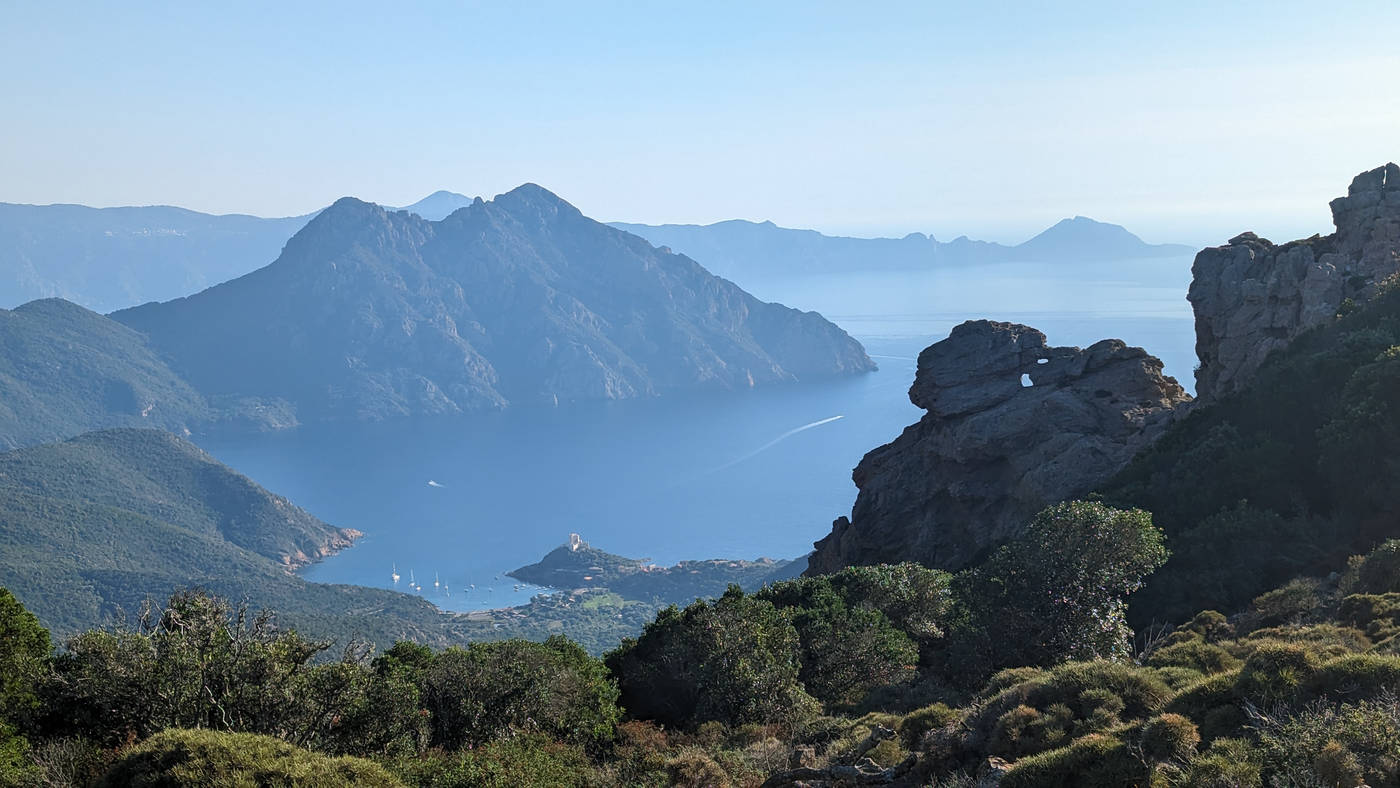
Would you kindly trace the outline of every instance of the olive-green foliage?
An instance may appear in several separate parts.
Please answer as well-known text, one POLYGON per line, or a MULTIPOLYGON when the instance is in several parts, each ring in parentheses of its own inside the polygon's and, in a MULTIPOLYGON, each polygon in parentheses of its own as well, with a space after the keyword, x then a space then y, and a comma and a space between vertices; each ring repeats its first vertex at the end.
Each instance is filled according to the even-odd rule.
POLYGON ((1027 665, 1042 665, 1070 659, 1123 658, 1129 654, 1131 634, 1124 617, 1126 597, 1141 586, 1143 579, 1166 560, 1167 552, 1149 514, 1140 510, 1120 511, 1096 502, 1073 501, 1055 505, 1041 512, 1020 537, 1001 548, 981 566, 954 578, 953 596, 961 611, 950 640, 955 673, 978 680, 997 668, 1027 665))
POLYGON ((1328 703, 1310 704, 1292 715, 1262 716, 1255 722, 1265 775, 1273 778, 1276 784, 1346 786, 1365 784, 1376 786, 1393 786, 1400 783, 1400 706, 1392 695, 1377 701, 1366 700, 1338 705, 1328 703))
POLYGON ((1267 706, 1292 700, 1301 685, 1318 669, 1319 661, 1311 651, 1299 645, 1279 642, 1265 644, 1249 655, 1244 664, 1235 685, 1236 692, 1242 697, 1260 705, 1267 706))
POLYGON ((1146 659, 1146 665, 1156 668, 1180 667, 1196 671, 1202 674, 1212 674, 1228 671, 1240 666, 1242 662, 1223 647, 1204 642, 1198 638, 1188 641, 1175 643, 1152 651, 1146 659))
POLYGON ((6 589, 0 586, 0 724, 7 720, 17 723, 25 722, 38 705, 37 687, 47 671, 51 648, 49 633, 29 611, 6 589))
POLYGON ((392 770, 407 784, 424 788, 516 788, 520 786, 582 786, 592 783, 593 765, 581 748, 553 740, 537 734, 528 734, 512 738, 492 741, 480 747, 455 753, 432 751, 422 756, 401 757, 391 763, 392 770))
POLYGON ((268 736, 200 730, 169 729, 151 736, 122 757, 105 777, 101 785, 160 788, 189 785, 228 786, 275 786, 317 788, 340 786, 403 786, 401 782, 375 762, 350 757, 329 757, 304 750, 268 736))
POLYGON ((1019 759, 1013 763, 1001 782, 1002 788, 1115 788, 1142 780, 1144 769, 1119 738, 1104 734, 1090 734, 1074 741, 1067 746, 1019 759))
POLYGON ((479 746, 499 738, 506 738, 523 733, 536 733, 575 745, 596 748, 611 738, 620 713, 617 707, 618 691, 601 662, 589 656, 581 647, 565 638, 555 637, 542 644, 515 639, 450 648, 435 656, 422 671, 422 701, 431 714, 431 745, 453 749, 479 746))
POLYGON ((1269 627, 1300 622, 1315 612, 1321 603, 1318 592, 1319 581, 1309 578, 1295 578, 1279 588, 1265 593, 1255 598, 1250 605, 1250 614, 1256 627, 1269 627))
POLYGON ((634 717, 653 720, 669 726, 689 728, 712 719, 729 724, 796 720, 814 713, 815 703, 799 684, 800 640, 786 614, 767 601, 746 595, 736 585, 714 602, 697 602, 681 610, 674 607, 661 611, 636 640, 629 639, 607 657, 607 664, 620 684, 622 705, 634 717))
POLYGON ((915 749, 925 734, 932 730, 943 728, 961 717, 962 713, 940 702, 916 710, 904 716, 897 726, 897 730, 906 747, 915 749))
POLYGON ((30 784, 38 775, 30 756, 30 743, 4 720, 0 720, 0 786, 17 786, 30 784))
POLYGON ((1350 554, 1363 551, 1382 538, 1400 533, 1400 514, 1392 504, 1400 473, 1400 433, 1393 405, 1400 390, 1400 357, 1393 348, 1400 343, 1400 292, 1385 287, 1371 302, 1327 325, 1296 338, 1285 350, 1270 356, 1244 391, 1194 410, 1101 490, 1110 503, 1147 508, 1168 536, 1174 556, 1151 580, 1132 604, 1131 619, 1138 623, 1179 620, 1208 605, 1234 611, 1262 592, 1298 575, 1323 575, 1350 554))
MULTIPOLYGON (((806 578, 778 583, 757 593, 754 598, 770 602, 788 613, 801 642, 801 666, 799 677, 807 692, 829 707, 850 709, 874 689, 907 683, 913 679, 920 654, 910 633, 899 630, 876 604, 894 599, 897 591, 919 586, 908 578, 941 577, 943 573, 904 567, 862 567, 858 573, 848 569, 835 576, 806 578)), ((906 609, 900 620, 916 622, 918 636, 931 639, 940 634, 934 612, 919 618, 906 609)), ((943 594, 931 595, 937 604, 943 604, 943 594)), ((898 607, 910 607, 904 601, 898 607)))
POLYGON ((1319 699, 1346 700, 1351 701, 1374 698, 1400 691, 1400 657, 1371 654, 1350 654, 1332 659, 1317 667, 1302 681, 1299 694, 1300 700, 1319 699))
POLYGON ((1364 556, 1351 561, 1340 583, 1348 594, 1386 594, 1400 592, 1400 539, 1389 539, 1364 556))
POLYGON ((141 739, 163 728, 195 727, 273 735, 301 746, 317 740, 354 697, 363 672, 354 653, 347 653, 347 662, 310 666, 311 660, 328 646, 304 640, 294 631, 277 630, 269 613, 252 616, 220 599, 195 592, 185 592, 172 597, 163 609, 149 611, 136 630, 92 631, 73 638, 55 663, 56 677, 50 711, 68 713, 70 726, 112 743, 132 734, 141 739))
POLYGON ((1216 738, 1237 735, 1246 721, 1241 700, 1236 693, 1235 686, 1240 676, 1240 671, 1236 670, 1210 676, 1183 689, 1174 696, 1166 707, 1164 711, 1180 714, 1196 722, 1203 739, 1209 741, 1216 738))
POLYGON ((1191 759, 1178 780, 1172 784, 1187 788, 1257 788, 1262 785, 1262 768, 1258 751, 1247 740, 1235 738, 1217 738, 1206 751, 1191 759))
POLYGON ((1400 593, 1391 592, 1383 594, 1353 594, 1343 598, 1339 607, 1337 618, 1342 622, 1362 629, 1367 637, 1378 644, 1393 640, 1400 631, 1400 593))
POLYGON ((1139 735, 1139 743, 1143 755, 1151 761, 1158 763, 1187 760, 1194 755, 1201 738, 1194 722, 1181 714, 1167 713, 1152 718, 1143 725, 1139 735))
POLYGON ((1127 664, 1101 661, 1066 663, 1003 690, 982 704, 966 722, 975 739, 986 742, 986 753, 1006 757, 1018 757, 1066 745, 1073 739, 1087 733, 1107 730, 1126 722, 1146 719, 1162 710, 1173 693, 1153 670, 1127 664))

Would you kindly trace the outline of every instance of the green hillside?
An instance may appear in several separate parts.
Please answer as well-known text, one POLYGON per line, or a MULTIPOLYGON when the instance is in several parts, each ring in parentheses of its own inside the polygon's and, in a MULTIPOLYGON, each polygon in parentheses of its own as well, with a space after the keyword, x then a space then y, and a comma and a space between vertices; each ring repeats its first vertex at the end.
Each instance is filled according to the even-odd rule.
POLYGON ((180 431, 209 416, 204 398, 173 372, 148 346, 144 336, 112 320, 59 298, 31 302, 12 310, 0 310, 0 448, 9 448, 59 439, 96 428, 119 426, 145 426, 180 431))
POLYGON ((147 597, 163 599, 176 589, 199 586, 234 600, 246 599, 258 607, 275 607, 286 621, 313 635, 342 639, 358 635, 384 644, 405 635, 440 644, 449 641, 447 618, 426 602, 407 595, 360 587, 309 583, 289 572, 289 567, 332 548, 347 545, 353 533, 335 528, 224 466, 187 441, 157 430, 117 429, 86 434, 64 442, 0 453, 0 584, 9 588, 57 634, 64 635, 100 623, 120 610, 134 614, 147 597))
POLYGON ((1400 400, 1400 288, 1391 282, 1365 305, 1348 305, 1336 321, 1297 338, 1286 350, 1271 355, 1248 388, 1222 401, 1196 409, 1103 489, 1107 501, 1147 509, 1166 534, 1173 557, 1134 600, 1131 616, 1135 624, 1182 621, 1203 607, 1240 608, 1256 595, 1299 574, 1325 574, 1341 565, 1348 555, 1366 552, 1384 539, 1400 535, 1400 512, 1394 507, 1394 492, 1400 484, 1400 418, 1393 409, 1400 400))

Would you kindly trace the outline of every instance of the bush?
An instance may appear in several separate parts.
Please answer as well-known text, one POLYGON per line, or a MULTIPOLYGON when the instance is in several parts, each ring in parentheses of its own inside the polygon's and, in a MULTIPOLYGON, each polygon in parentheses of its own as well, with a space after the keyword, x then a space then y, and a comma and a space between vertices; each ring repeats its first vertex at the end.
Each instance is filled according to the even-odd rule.
POLYGON ((1281 784, 1318 783, 1325 785, 1396 785, 1400 780, 1400 704, 1393 695, 1378 700, 1344 704, 1314 703, 1287 717, 1260 716, 1255 722, 1266 776, 1281 784))
POLYGON ((911 750, 916 748, 923 737, 929 731, 945 727, 960 717, 962 713, 942 703, 934 703, 906 715, 897 725, 897 730, 906 747, 911 750))
POLYGON ((1360 559, 1351 561, 1340 585, 1349 594, 1383 594, 1400 592, 1400 539, 1392 539, 1385 542, 1360 559))
POLYGON ((37 618, 20 603, 9 590, 0 586, 0 721, 25 722, 38 705, 37 686, 47 671, 49 658, 52 648, 48 631, 41 626, 37 618))
POLYGON ((1166 712, 1179 714, 1197 722, 1200 734, 1207 741, 1220 737, 1228 737, 1239 733, 1245 721, 1240 699, 1236 693, 1235 687, 1241 672, 1237 670, 1211 676, 1178 692, 1165 707, 1166 712))
POLYGON ((421 757, 401 757, 393 762, 393 768, 406 783, 423 788, 512 788, 529 785, 578 786, 591 784, 594 768, 585 753, 579 748, 536 735, 527 734, 510 739, 493 741, 481 747, 456 753, 446 753, 440 750, 431 751, 421 757))
POLYGON ((437 655, 423 673, 422 701, 431 713, 431 744, 452 749, 481 746, 493 740, 523 733, 538 733, 556 740, 595 749, 611 739, 621 711, 617 707, 618 692, 602 664, 569 639, 557 636, 541 644, 520 640, 505 640, 451 648, 437 655))
POLYGON ((135 747, 119 760, 103 779, 102 786, 149 786, 153 788, 177 785, 268 785, 315 788, 338 786, 402 786, 400 782, 380 766, 370 761, 349 757, 332 758, 307 751, 268 736, 200 730, 169 729, 156 734, 135 747))
POLYGON ((1185 761, 1195 754, 1197 745, 1202 741, 1194 721, 1180 714, 1168 713, 1150 719, 1142 728, 1139 741, 1143 755, 1153 762, 1162 763, 1177 761, 1185 761))
POLYGON ((1173 693, 1152 670, 1115 662, 1097 661, 1064 664, 1031 679, 1008 688, 984 703, 968 721, 973 739, 987 742, 986 749, 991 754, 1010 756, 1026 755, 1066 744, 1077 736, 1114 727, 1125 721, 1140 720, 1159 713, 1173 693))
POLYGON ((1383 594, 1354 594, 1345 597, 1340 604, 1337 617, 1342 622, 1361 629, 1368 638, 1378 644, 1388 644, 1400 631, 1400 593, 1391 592, 1383 594))
POLYGON ((712 602, 697 602, 680 611, 674 606, 660 612, 636 640, 629 639, 607 657, 608 666, 619 680, 623 705, 633 716, 687 729, 710 720, 736 725, 748 722, 793 722, 816 713, 816 704, 798 682, 800 644, 796 631, 785 615, 770 602, 747 596, 734 585, 723 596, 712 602))
POLYGON ((1299 688, 1318 668, 1319 661, 1311 652, 1301 646, 1285 643, 1267 643, 1250 654, 1241 670, 1235 688, 1237 694, 1257 704, 1267 706, 1292 700, 1299 688))
POLYGON ((1376 698, 1400 690, 1400 657, 1366 654, 1356 654, 1336 658, 1321 665, 1304 680, 1300 689, 1300 697, 1305 700, 1321 699, 1353 701, 1376 698))
POLYGON ((1318 593, 1318 581, 1310 578, 1296 578, 1282 587, 1265 593, 1255 598, 1250 607, 1250 613, 1257 627, 1267 627, 1285 624, 1296 624, 1311 616, 1321 603, 1318 593))
POLYGON ((1126 658, 1130 652, 1131 633, 1124 618, 1126 597, 1141 586, 1143 579, 1167 559, 1160 531, 1153 526, 1149 513, 1139 510, 1122 511, 1093 502, 1074 501, 1055 505, 1041 512, 1019 538, 997 550, 982 566, 954 578, 953 594, 960 611, 950 645, 954 651, 954 674, 978 678, 997 668, 1021 665, 1044 665, 1066 660, 1126 658))
POLYGON ((1123 742, 1112 736, 1101 734, 1092 734, 1076 740, 1068 746, 1017 760, 1005 774, 1000 788, 1114 788, 1142 781, 1143 767, 1131 756, 1123 742))
POLYGON ((685 786, 689 788, 720 788, 731 784, 728 774, 711 756, 699 747, 683 747, 678 754, 667 762, 666 767, 670 786, 685 786))
POLYGON ((1196 756, 1187 765, 1178 784, 1192 788, 1259 788, 1262 784, 1260 756, 1256 749, 1243 739, 1221 738, 1215 740, 1206 752, 1196 756))
POLYGON ((1163 647, 1152 652, 1145 661, 1147 665, 1155 668, 1182 667, 1204 674, 1215 674, 1235 669, 1241 665, 1241 661, 1219 646, 1197 639, 1163 647))

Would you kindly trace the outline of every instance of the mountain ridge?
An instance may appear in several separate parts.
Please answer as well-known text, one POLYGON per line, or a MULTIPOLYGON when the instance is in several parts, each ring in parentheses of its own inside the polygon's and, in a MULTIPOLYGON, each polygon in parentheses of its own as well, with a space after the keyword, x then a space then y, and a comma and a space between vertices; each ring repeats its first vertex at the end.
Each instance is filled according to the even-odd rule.
POLYGON ((535 184, 525 184, 490 201, 476 201, 437 222, 351 198, 340 198, 288 241, 279 258, 261 269, 194 295, 116 312, 111 317, 140 331, 200 390, 213 395, 282 399, 317 417, 382 419, 396 415, 468 412, 526 402, 552 404, 568 401, 648 397, 683 388, 733 389, 858 373, 874 368, 859 344, 819 315, 759 301, 686 257, 657 250, 643 239, 591 220, 565 201, 535 184))

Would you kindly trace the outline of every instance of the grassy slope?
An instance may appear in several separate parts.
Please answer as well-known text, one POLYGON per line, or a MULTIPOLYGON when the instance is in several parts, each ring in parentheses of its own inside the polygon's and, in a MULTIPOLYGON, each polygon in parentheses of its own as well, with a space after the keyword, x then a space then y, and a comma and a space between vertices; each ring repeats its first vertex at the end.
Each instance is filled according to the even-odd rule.
POLYGON ((95 428, 114 426, 143 426, 179 430, 208 417, 204 399, 157 357, 142 335, 108 318, 57 298, 31 302, 13 310, 0 310, 0 448, 9 448, 62 438, 95 428))

